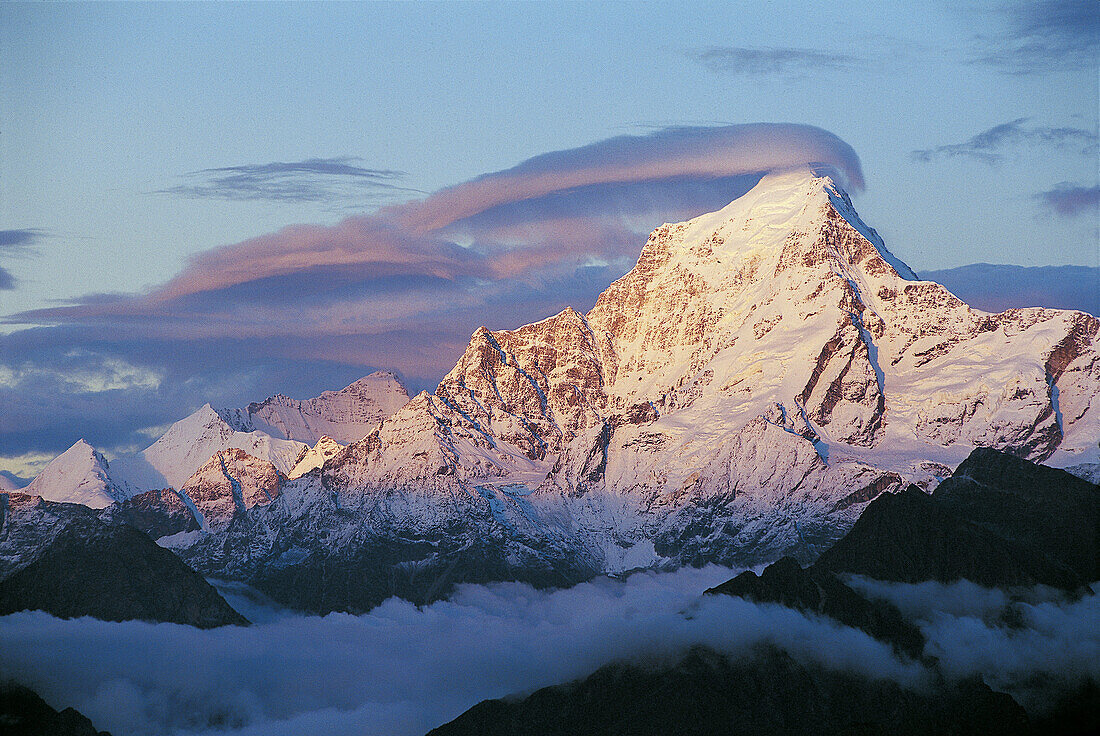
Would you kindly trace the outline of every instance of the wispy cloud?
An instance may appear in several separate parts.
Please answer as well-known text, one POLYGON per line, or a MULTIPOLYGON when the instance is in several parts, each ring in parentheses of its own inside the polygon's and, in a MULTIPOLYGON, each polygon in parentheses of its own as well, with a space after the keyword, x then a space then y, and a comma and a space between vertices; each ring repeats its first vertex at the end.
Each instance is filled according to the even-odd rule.
POLYGON ((26 249, 38 242, 46 235, 46 231, 36 228, 27 228, 23 229, 14 229, 0 230, 0 250, 11 252, 26 249))
MULTIPOLYGON (((24 229, 10 229, 0 230, 0 257, 16 257, 28 255, 34 253, 34 245, 46 236, 46 232, 36 228, 26 228, 24 229)), ((17 280, 8 269, 0 266, 0 290, 12 290, 16 288, 17 280)))
POLYGON ((748 75, 773 75, 824 70, 848 71, 862 66, 865 62, 858 57, 847 54, 815 49, 772 47, 755 48, 743 47, 712 46, 686 51, 687 56, 713 72, 748 75))
POLYGON ((1026 126, 1029 118, 1024 117, 1000 124, 982 132, 961 143, 941 145, 933 148, 914 150, 910 155, 913 160, 927 163, 951 158, 964 157, 992 165, 1002 162, 1008 152, 1025 148, 1076 149, 1083 155, 1095 155, 1097 148, 1097 134, 1092 131, 1071 127, 1026 126))
POLYGON ((400 195, 424 194, 418 190, 402 186, 398 183, 407 176, 403 171, 366 168, 355 164, 362 159, 347 156, 331 158, 313 158, 295 162, 275 162, 263 164, 247 164, 205 169, 183 174, 185 182, 157 192, 191 198, 204 198, 241 201, 262 200, 301 202, 334 202, 340 200, 381 200, 400 195))
POLYGON ((989 66, 1005 73, 1018 75, 1080 70, 1096 70, 1100 54, 1100 4, 1092 0, 1014 0, 992 10, 1005 19, 1006 28, 1002 33, 977 38, 978 47, 970 63, 989 66))
POLYGON ((1090 213, 1095 214, 1100 204, 1100 186, 1082 186, 1067 182, 1061 182, 1051 189, 1034 195, 1044 205, 1052 211, 1060 215, 1070 217, 1090 213))

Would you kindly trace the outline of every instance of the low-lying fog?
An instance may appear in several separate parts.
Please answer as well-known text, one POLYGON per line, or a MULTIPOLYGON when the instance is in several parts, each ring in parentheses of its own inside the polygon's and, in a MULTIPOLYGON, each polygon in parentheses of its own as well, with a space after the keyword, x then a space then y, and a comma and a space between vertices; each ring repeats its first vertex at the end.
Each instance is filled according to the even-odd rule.
MULTIPOLYGON (((731 578, 737 571, 712 566, 669 573, 640 573, 623 580, 601 579, 566 590, 538 591, 520 583, 462 587, 451 600, 420 608, 394 598, 366 615, 305 616, 282 611, 243 588, 221 585, 229 600, 257 624, 206 631, 172 624, 110 623, 87 619, 63 621, 39 612, 0 617, 0 677, 31 686, 55 707, 74 707, 117 736, 148 734, 363 734, 417 735, 452 719, 479 701, 581 678, 606 663, 621 659, 658 663, 670 661, 697 643, 736 655, 761 642, 780 645, 801 661, 891 678, 911 687, 921 687, 928 677, 924 665, 898 659, 891 650, 863 633, 772 605, 758 605, 725 596, 699 597, 703 590, 731 578)), ((900 585, 854 580, 865 593, 890 598, 921 625, 942 671, 953 678, 981 672, 990 685, 1013 693, 1027 706, 1042 708, 1044 694, 1035 690, 1035 682, 1071 684, 1088 677, 1100 681, 1100 603, 1094 594, 1072 602, 1051 591, 1033 590, 1028 603, 1010 604, 1004 594, 970 585, 900 585)))

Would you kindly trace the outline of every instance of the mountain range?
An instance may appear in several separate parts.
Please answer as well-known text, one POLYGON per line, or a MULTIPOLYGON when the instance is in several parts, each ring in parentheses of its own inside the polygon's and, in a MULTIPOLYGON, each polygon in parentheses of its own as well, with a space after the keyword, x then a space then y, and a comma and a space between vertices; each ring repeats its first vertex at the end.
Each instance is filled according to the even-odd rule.
MULTIPOLYGON (((976 447, 990 447, 1090 477, 1100 466, 1100 356, 1096 340, 1100 320, 1084 312, 1041 308, 1012 309, 994 314, 973 309, 938 283, 920 280, 859 217, 846 193, 829 177, 798 171, 767 175, 752 190, 717 212, 655 229, 642 249, 637 266, 606 289, 586 315, 571 309, 510 331, 476 330, 464 354, 433 392, 410 397, 394 375, 376 372, 344 389, 302 402, 279 395, 237 410, 205 407, 181 420, 141 453, 109 460, 82 440, 49 464, 22 493, 56 502, 80 504, 128 520, 203 576, 248 582, 285 606, 317 612, 367 610, 393 594, 420 603, 446 596, 456 583, 519 580, 542 586, 563 586, 603 574, 714 563, 748 567, 788 556, 806 564, 846 534, 872 499, 910 486, 929 493, 976 447)), ((41 555, 47 536, 8 534, 0 527, 0 555, 9 576, 41 555)))

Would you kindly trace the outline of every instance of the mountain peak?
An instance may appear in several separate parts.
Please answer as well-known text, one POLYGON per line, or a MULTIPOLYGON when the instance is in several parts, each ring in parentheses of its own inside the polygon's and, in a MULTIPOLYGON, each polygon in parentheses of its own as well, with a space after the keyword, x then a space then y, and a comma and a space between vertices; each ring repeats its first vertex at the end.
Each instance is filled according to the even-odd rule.
POLYGON ((389 371, 375 371, 336 391, 328 390, 311 399, 297 400, 278 394, 262 402, 249 404, 246 409, 234 411, 242 416, 249 429, 255 429, 279 437, 315 445, 324 434, 339 442, 346 444, 356 441, 371 432, 382 420, 391 415, 409 400, 407 390, 395 374, 389 371))
POLYGON ((781 258, 784 268, 795 265, 846 270, 857 264, 878 271, 891 270, 902 279, 917 280, 912 270, 888 251, 877 233, 859 218, 848 195, 831 177, 817 175, 809 170, 792 170, 766 175, 751 190, 715 212, 704 214, 685 222, 663 225, 653 232, 642 253, 638 267, 644 269, 659 264, 676 267, 699 274, 712 286, 730 269, 761 276, 776 276, 780 270, 754 270, 753 265, 775 265, 774 261, 781 258), (841 248, 823 248, 819 237, 837 229, 848 231, 841 248))
POLYGON ((47 500, 78 503, 94 508, 102 508, 128 495, 111 479, 107 459, 82 438, 47 465, 22 492, 38 496, 47 500))
MULTIPOLYGON (((1051 406, 1050 376, 1060 380, 1061 370, 1035 371, 1028 355, 1083 355, 1086 336, 1058 353, 1068 334, 1094 335, 1096 329, 1069 313, 1041 310, 1027 314, 986 315, 972 310, 937 283, 919 281, 857 214, 847 193, 834 179, 803 169, 765 175, 751 190, 718 211, 654 229, 633 269, 606 289, 586 316, 570 310, 509 331, 477 330, 467 350, 437 389, 437 395, 480 432, 509 441, 531 459, 539 459, 572 441, 595 442, 588 434, 603 423, 658 416, 671 422, 669 435, 690 443, 688 427, 707 427, 703 434, 737 432, 759 416, 815 443, 823 458, 829 458, 829 446, 840 447, 853 459, 887 440, 951 466, 962 458, 936 449, 958 442, 1001 446, 1031 457, 1047 457, 1063 440, 1051 406), (988 367, 1004 390, 970 386, 973 359, 967 345, 993 330, 1003 330, 999 350, 1017 357, 988 367), (943 386, 968 385, 957 394, 943 386)), ((1073 391, 1075 447, 1087 439, 1081 414, 1088 410, 1091 380, 1082 379, 1073 391)))

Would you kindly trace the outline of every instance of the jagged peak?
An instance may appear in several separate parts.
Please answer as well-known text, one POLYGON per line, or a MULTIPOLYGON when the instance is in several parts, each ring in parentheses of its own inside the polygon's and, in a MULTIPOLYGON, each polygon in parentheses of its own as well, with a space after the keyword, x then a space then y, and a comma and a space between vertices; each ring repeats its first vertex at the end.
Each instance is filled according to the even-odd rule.
POLYGON ((567 306, 559 312, 536 322, 529 324, 534 325, 556 322, 566 320, 580 322, 585 322, 584 316, 578 312, 571 306, 567 306))
POLYGON ((472 334, 470 344, 471 346, 477 343, 487 343, 495 349, 501 350, 500 340, 502 336, 513 335, 519 335, 531 330, 537 330, 560 323, 571 323, 581 326, 585 331, 589 330, 586 317, 571 306, 567 306, 559 312, 535 322, 528 323, 512 329, 504 330, 491 330, 484 326, 480 327, 472 334))

